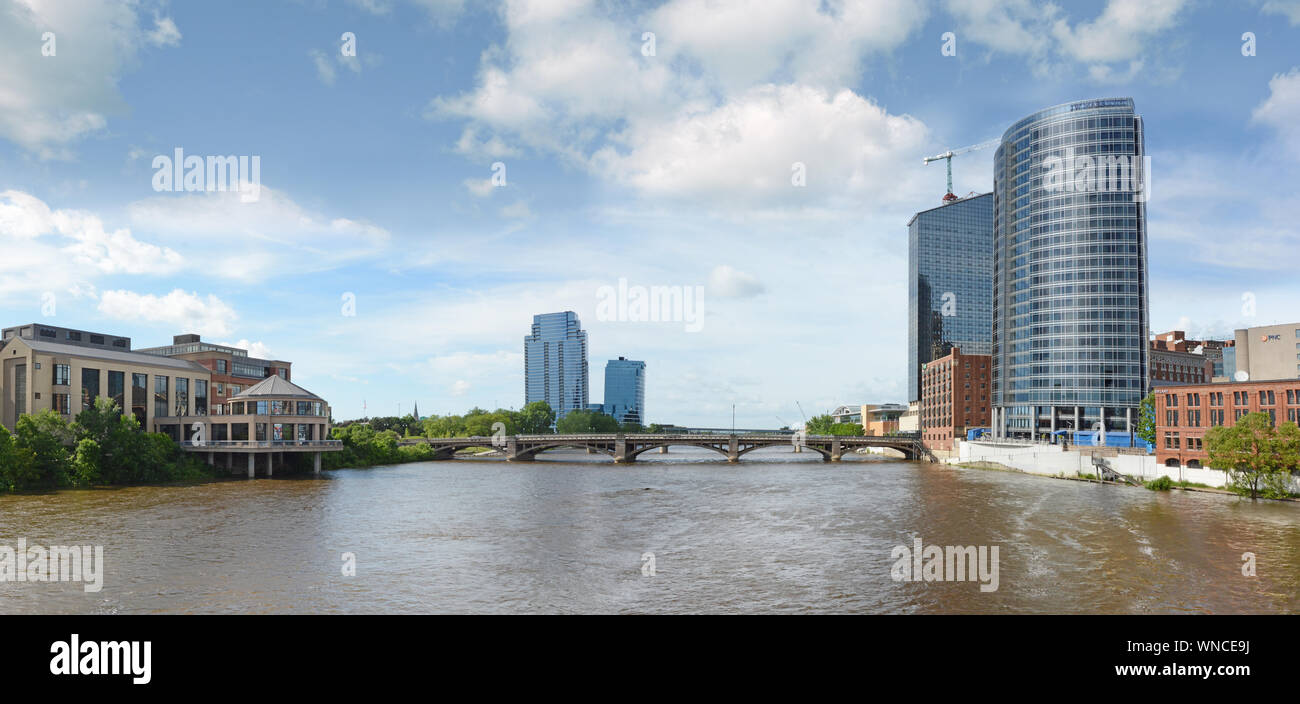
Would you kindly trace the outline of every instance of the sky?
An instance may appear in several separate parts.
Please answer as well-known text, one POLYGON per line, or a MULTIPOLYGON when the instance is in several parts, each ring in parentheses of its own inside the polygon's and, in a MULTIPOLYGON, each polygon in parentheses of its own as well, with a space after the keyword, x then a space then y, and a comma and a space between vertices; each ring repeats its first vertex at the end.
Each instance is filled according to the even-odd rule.
MULTIPOLYGON (((135 347, 163 345, 183 332, 293 363, 294 381, 329 400, 336 419, 408 413, 415 402, 423 415, 523 405, 523 342, 534 314, 573 309, 589 334, 592 403, 602 401, 604 361, 621 356, 646 361, 648 421, 727 428, 734 404, 737 427, 776 428, 844 404, 906 402, 907 220, 937 203, 945 190, 943 162, 923 166, 922 157, 1000 137, 1013 122, 1046 106, 1095 97, 1132 97, 1144 121, 1152 166, 1149 217, 1151 329, 1225 338, 1237 327, 1300 321, 1300 235, 1294 220, 1300 201, 1300 0, 1134 2, 678 0, 645 3, 574 0, 246 0, 212 3, 153 0, 0 0, 0 324, 44 323, 131 336, 135 347), (187 157, 244 156, 249 166, 240 179, 164 179, 177 148, 187 157), (692 296, 692 306, 647 314, 609 302, 620 286, 692 296)), ((993 149, 953 158, 956 194, 991 191, 993 149)))

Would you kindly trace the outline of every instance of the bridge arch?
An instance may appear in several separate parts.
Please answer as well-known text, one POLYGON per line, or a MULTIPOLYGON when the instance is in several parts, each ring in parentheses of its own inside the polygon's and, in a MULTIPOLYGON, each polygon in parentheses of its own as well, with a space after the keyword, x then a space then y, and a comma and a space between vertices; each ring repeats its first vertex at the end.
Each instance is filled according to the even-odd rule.
POLYGON ((538 454, 547 450, 563 447, 576 447, 589 449, 612 457, 616 456, 614 450, 596 443, 573 441, 546 443, 517 450, 513 459, 517 461, 528 461, 535 460, 538 454))
POLYGON ((725 458, 730 459, 729 449, 718 447, 716 442, 710 443, 705 442, 697 443, 679 440, 648 445, 632 450, 627 451, 626 456, 626 460, 630 462, 640 455, 650 450, 674 445, 683 446, 698 447, 712 450, 720 454, 725 458))
MULTIPOLYGON (((738 451, 738 456, 742 456, 756 450, 765 449, 787 445, 794 446, 788 440, 766 444, 755 444, 738 451)), ((810 450, 819 453, 824 460, 829 460, 832 455, 828 447, 824 449, 815 444, 805 444, 801 446, 806 450, 810 450)))

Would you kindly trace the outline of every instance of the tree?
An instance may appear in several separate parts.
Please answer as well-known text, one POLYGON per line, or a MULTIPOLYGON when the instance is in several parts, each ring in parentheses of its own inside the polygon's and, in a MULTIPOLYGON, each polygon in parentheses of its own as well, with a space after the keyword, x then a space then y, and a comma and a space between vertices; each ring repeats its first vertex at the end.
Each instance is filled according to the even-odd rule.
POLYGON ((556 433, 563 434, 610 433, 615 433, 619 431, 618 422, 611 416, 600 412, 587 410, 576 410, 570 412, 556 423, 556 433))
POLYGON ((1262 495, 1266 497, 1287 496, 1289 475, 1300 466, 1300 427, 1288 421, 1275 428, 1271 417, 1265 413, 1248 413, 1238 420, 1234 426, 1215 426, 1206 433, 1205 440, 1210 466, 1225 469, 1229 474, 1229 488, 1255 499, 1262 495))
POLYGON ((804 426, 808 435, 825 435, 858 436, 863 435, 863 429, 860 424, 850 423, 837 423, 832 415, 825 414, 810 418, 804 426))
POLYGON ((1136 435, 1148 443, 1154 445, 1156 441, 1155 406, 1155 394, 1151 393, 1141 400, 1139 411, 1139 417, 1136 431, 1136 435))
POLYGON ((0 425, 0 490, 9 491, 27 486, 37 482, 39 478, 39 473, 35 466, 35 458, 29 449, 19 447, 6 428, 0 425))
POLYGON ((61 415, 49 408, 36 414, 26 414, 19 417, 16 423, 15 442, 18 447, 27 449, 32 455, 36 476, 30 481, 34 485, 51 487, 67 486, 71 481, 71 447, 74 443, 75 437, 73 429, 61 415))
POLYGON ((555 413, 547 401, 536 401, 526 405, 518 414, 517 421, 518 433, 527 435, 532 434, 549 434, 553 432, 552 427, 555 423, 555 413))

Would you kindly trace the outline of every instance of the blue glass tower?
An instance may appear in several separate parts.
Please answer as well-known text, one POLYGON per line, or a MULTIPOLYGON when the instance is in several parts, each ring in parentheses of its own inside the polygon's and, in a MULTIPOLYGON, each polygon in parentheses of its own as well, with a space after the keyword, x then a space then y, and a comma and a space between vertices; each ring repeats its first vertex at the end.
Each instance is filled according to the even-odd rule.
POLYGON ((991 193, 957 200, 916 214, 909 222, 908 381, 909 402, 921 398, 920 366, 947 355, 955 346, 966 354, 991 354, 992 307, 993 198, 991 193))
POLYGON ((994 433, 1003 436, 1039 436, 1060 430, 1131 431, 1136 427, 1138 407, 1148 383, 1149 348, 1148 343, 1147 244, 1143 122, 1130 98, 1109 98, 1072 102, 1045 109, 1016 122, 1004 134, 995 157, 992 397, 994 433))
POLYGON ((587 333, 582 330, 578 316, 572 311, 534 315, 531 334, 524 338, 525 368, 525 404, 545 400, 555 412, 557 420, 574 410, 587 409, 589 396, 588 355, 587 333))
POLYGON ((620 357, 616 360, 608 360, 606 367, 603 412, 612 416, 621 423, 645 424, 645 363, 620 357))

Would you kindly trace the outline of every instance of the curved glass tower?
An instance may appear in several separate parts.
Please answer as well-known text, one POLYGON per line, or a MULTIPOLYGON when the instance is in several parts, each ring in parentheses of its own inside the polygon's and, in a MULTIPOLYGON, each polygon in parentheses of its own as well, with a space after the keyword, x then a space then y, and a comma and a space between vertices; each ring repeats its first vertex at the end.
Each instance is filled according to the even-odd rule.
POLYGON ((588 406, 589 394, 587 333, 582 330, 578 316, 572 311, 534 315, 530 336, 525 336, 525 405, 537 401, 546 401, 555 412, 557 421, 573 410, 585 410, 588 406))
POLYGON ((1138 405, 1147 388, 1148 332, 1146 199, 1147 195, 1143 124, 1129 97, 1072 102, 1042 110, 1015 123, 1004 134, 995 157, 992 370, 994 433, 1002 437, 1039 437, 1058 430, 1136 431, 1138 405))

